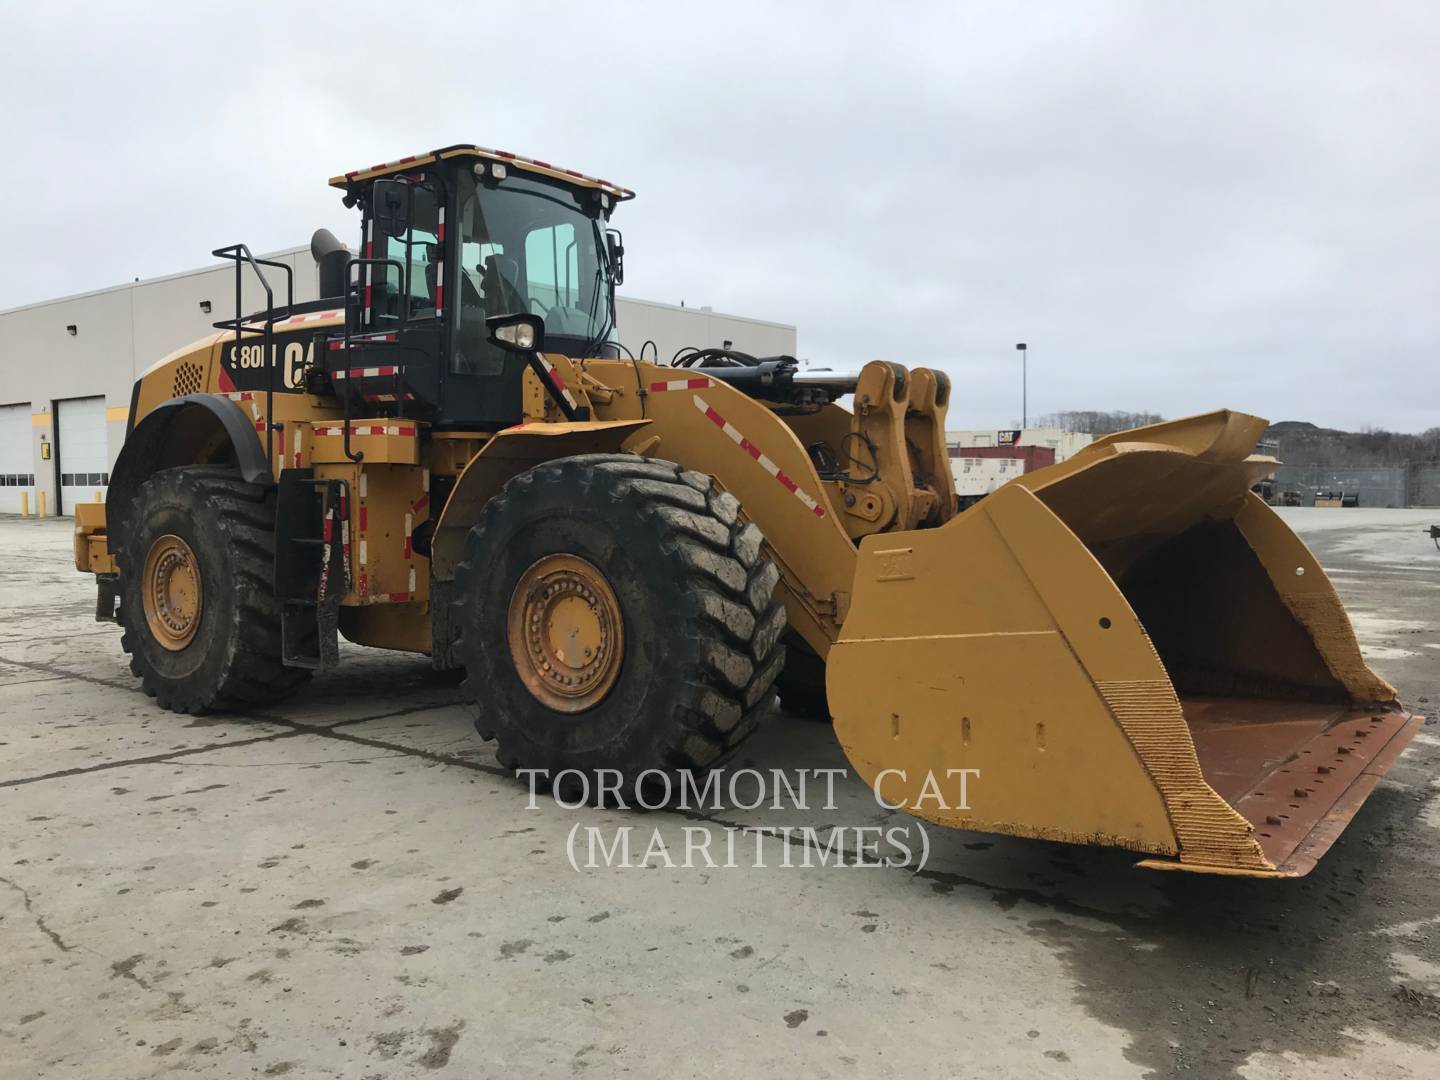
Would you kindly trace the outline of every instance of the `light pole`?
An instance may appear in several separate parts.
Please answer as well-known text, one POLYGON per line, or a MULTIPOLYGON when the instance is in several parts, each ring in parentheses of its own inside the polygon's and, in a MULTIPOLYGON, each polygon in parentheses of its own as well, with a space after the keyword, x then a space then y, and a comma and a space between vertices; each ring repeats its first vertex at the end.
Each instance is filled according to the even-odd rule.
POLYGON ((1028 426, 1028 376, 1027 369, 1028 347, 1024 342, 1015 344, 1016 349, 1021 353, 1022 361, 1022 429, 1028 426))

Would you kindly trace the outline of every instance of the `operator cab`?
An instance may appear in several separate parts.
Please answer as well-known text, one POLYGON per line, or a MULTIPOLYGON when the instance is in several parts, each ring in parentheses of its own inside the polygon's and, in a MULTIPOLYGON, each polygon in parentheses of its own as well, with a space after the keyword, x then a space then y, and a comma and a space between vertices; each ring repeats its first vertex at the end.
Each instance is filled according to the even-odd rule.
POLYGON ((354 414, 392 412, 425 420, 438 428, 495 430, 520 421, 525 357, 489 341, 487 318, 527 313, 544 319, 545 349, 574 357, 616 357, 614 289, 623 280, 621 235, 607 226, 616 204, 634 196, 625 188, 542 162, 475 146, 455 146, 332 178, 331 185, 344 190, 346 206, 359 205, 363 213, 361 255, 347 261, 344 278, 321 284, 344 295, 347 314, 344 333, 327 342, 324 373, 354 414))

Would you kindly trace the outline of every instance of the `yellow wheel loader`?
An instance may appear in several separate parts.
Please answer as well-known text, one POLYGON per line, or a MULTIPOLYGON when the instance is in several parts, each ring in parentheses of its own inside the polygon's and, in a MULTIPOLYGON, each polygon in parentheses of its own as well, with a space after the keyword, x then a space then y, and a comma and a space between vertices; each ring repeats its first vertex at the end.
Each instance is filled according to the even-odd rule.
POLYGON ((119 621, 133 672, 161 707, 184 712, 272 703, 339 659, 338 640, 429 655, 438 668, 463 667, 478 730, 513 769, 641 772, 708 768, 737 747, 779 691, 787 707, 829 715, 850 762, 886 802, 947 826, 1134 849, 1147 867, 1277 877, 1309 871, 1421 723, 1364 663, 1347 617, 1318 563, 1250 487, 1276 464, 1252 454, 1264 422, 1222 411, 1103 438, 1067 462, 1025 475, 959 514, 943 436, 950 386, 944 374, 877 361, 852 374, 802 370, 793 359, 697 348, 665 364, 633 357, 614 333, 614 290, 623 275, 623 244, 609 219, 630 190, 544 162, 463 144, 348 173, 330 181, 362 215, 358 255, 321 230, 312 243, 323 300, 296 304, 289 269, 234 244, 215 253, 236 263, 236 313, 212 335, 158 362, 134 384, 128 433, 103 506, 77 508, 76 565, 98 576, 98 617, 119 621), (935 798, 935 780, 967 779, 965 800, 935 798), (244 314, 246 289, 264 305, 244 314))

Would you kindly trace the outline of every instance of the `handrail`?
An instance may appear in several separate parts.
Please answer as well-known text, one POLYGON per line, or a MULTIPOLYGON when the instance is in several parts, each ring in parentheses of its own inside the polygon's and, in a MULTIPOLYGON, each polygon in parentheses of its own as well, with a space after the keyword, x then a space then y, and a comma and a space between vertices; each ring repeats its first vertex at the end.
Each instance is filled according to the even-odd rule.
POLYGON ((273 260, 255 258, 246 244, 237 243, 212 251, 212 256, 235 262, 235 317, 231 320, 221 320, 211 324, 218 329, 233 329, 235 333, 235 354, 237 358, 245 324, 256 322, 260 315, 242 316, 243 284, 242 267, 247 264, 253 269, 266 295, 262 336, 263 355, 267 370, 265 423, 266 427, 266 459, 273 469, 273 404, 275 373, 278 366, 273 343, 273 328, 276 321, 273 289, 260 266, 267 266, 285 270, 287 285, 286 314, 294 307, 294 270, 289 264, 273 260))

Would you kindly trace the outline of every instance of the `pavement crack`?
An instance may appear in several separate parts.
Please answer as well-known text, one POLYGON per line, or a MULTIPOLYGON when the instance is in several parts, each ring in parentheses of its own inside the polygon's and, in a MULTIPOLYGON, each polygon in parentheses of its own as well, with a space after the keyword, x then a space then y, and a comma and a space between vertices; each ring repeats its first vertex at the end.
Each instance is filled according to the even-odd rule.
POLYGON ((0 789, 17 787, 57 779, 63 779, 126 767, 164 763, 187 757, 216 751, 293 738, 308 731, 304 729, 276 732, 261 736, 224 742, 209 743, 198 746, 140 757, 120 759, 98 763, 94 765, 54 771, 43 774, 0 781, 0 789))
POLYGON ((109 688, 121 690, 132 693, 139 693, 138 685, 90 675, 61 668, 51 664, 33 661, 19 660, 0 655, 0 663, 37 671, 56 678, 74 679, 109 688))
MULTIPOLYGON (((336 730, 332 728, 304 728, 305 732, 345 742, 391 752, 444 765, 452 765, 495 776, 510 779, 515 775, 512 771, 495 765, 490 765, 453 755, 389 742, 381 739, 367 737, 336 730)), ((359 723, 359 720, 345 723, 359 723)))
POLYGON ((26 911, 32 918, 37 926, 53 944, 57 948, 63 952, 72 952, 76 946, 69 944, 55 931, 47 924, 43 915, 36 910, 30 893, 24 886, 8 878, 0 877, 0 882, 20 893, 26 911))

